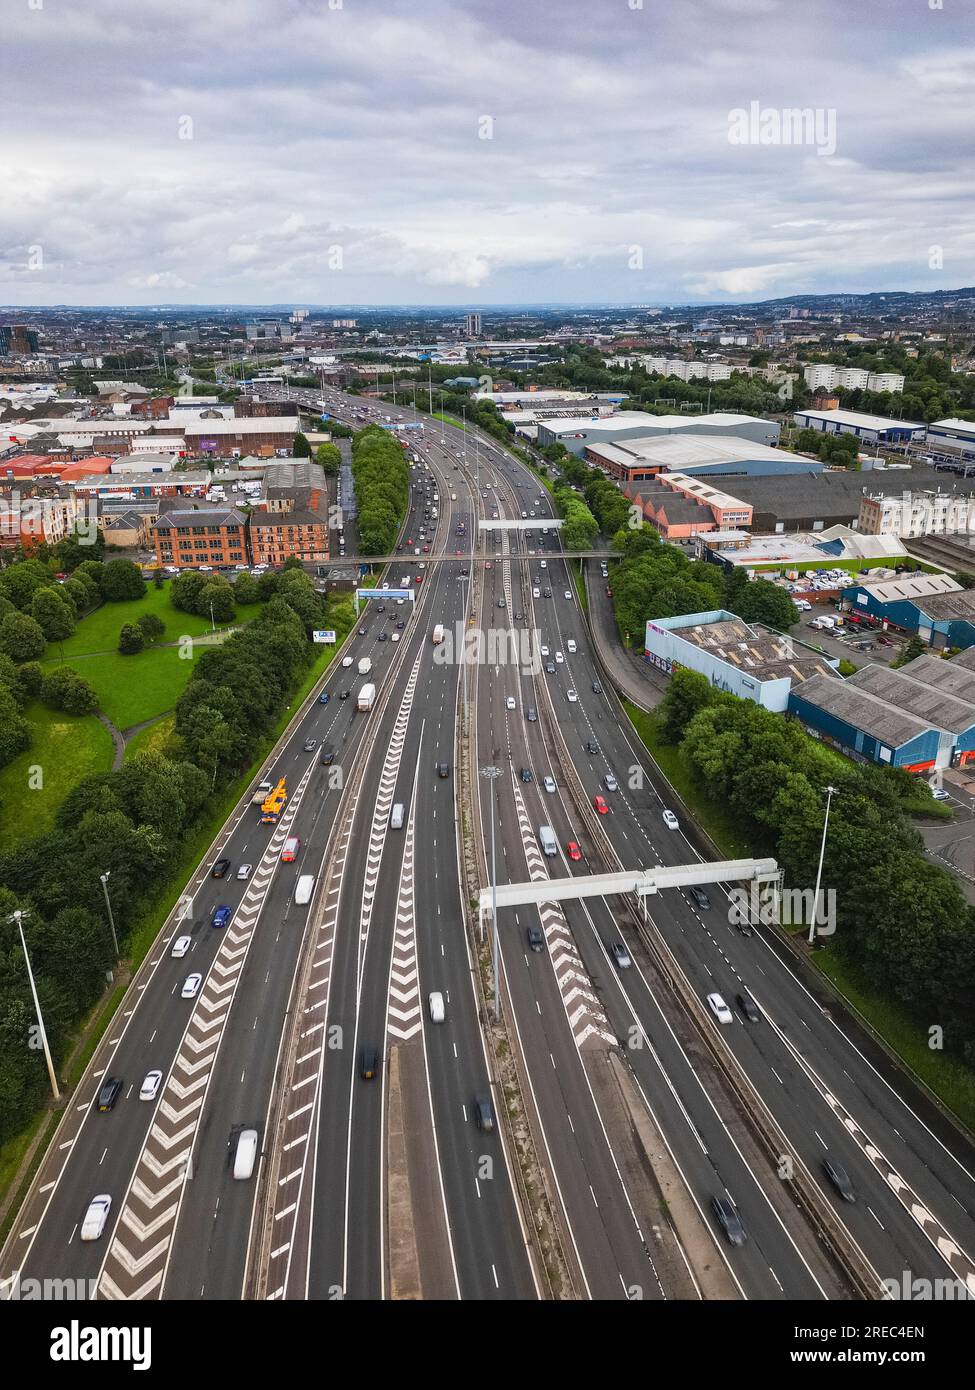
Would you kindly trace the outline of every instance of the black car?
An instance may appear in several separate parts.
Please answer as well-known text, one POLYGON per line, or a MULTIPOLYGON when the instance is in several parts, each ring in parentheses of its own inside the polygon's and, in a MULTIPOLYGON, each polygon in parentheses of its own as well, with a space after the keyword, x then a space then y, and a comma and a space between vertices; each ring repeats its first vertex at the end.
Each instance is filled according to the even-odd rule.
POLYGON ((711 1208, 729 1243, 733 1246, 740 1246, 745 1243, 746 1235, 742 1223, 734 1206, 727 1198, 714 1196, 711 1200, 711 1208))
POLYGON ((387 632, 381 632, 378 637, 378 642, 385 642, 387 639, 387 632))
POLYGON ((437 763, 437 773, 439 778, 448 778, 450 774, 450 767, 448 763, 444 762, 437 763))
POLYGON ((524 783, 531 783, 533 780, 533 772, 527 767, 523 766, 520 770, 520 780, 524 783))
POLYGON ((336 750, 334 746, 329 745, 322 748, 320 760, 321 765, 326 766, 330 765, 334 762, 336 755, 336 750))
POLYGON ((550 661, 546 663, 546 672, 549 674, 556 674, 556 667, 554 663, 550 661))
POLYGON ((345 690, 340 693, 339 698, 343 701, 349 699, 351 695, 351 690, 345 690))
POLYGON ((600 751, 598 743, 594 740, 589 740, 586 744, 586 752, 593 755, 598 755, 600 751))
POLYGON ((123 1084, 122 1079, 115 1077, 107 1077, 103 1082, 98 1092, 97 1099, 97 1111, 106 1112, 112 1110, 121 1092, 123 1084))
POLYGON ((692 885, 688 890, 688 895, 694 903, 699 909, 706 910, 710 909, 710 900, 707 894, 701 888, 692 885))
POLYGON ((231 862, 229 858, 220 858, 215 863, 212 870, 212 877, 219 879, 225 877, 231 866, 231 862))
POLYGON ((760 1021, 761 1017, 760 1011, 755 1001, 747 991, 736 994, 736 1002, 739 1009, 743 1015, 749 1022, 756 1023, 760 1021))
POLYGON ((482 1132, 493 1132, 495 1127, 492 1102, 487 1098, 474 1098, 474 1115, 477 1126, 482 1132))
POLYGON ((537 722, 537 712, 534 707, 529 707, 526 711, 526 718, 528 722, 537 722))
POLYGON ((380 1051, 375 1047, 367 1045, 362 1048, 360 1054, 360 1073, 363 1079, 370 1080, 375 1079, 380 1068, 380 1051))
POLYGON ((602 693, 602 688, 601 684, 598 680, 592 681, 592 689, 593 693, 600 694, 602 693))
POLYGON ((846 1201, 852 1203, 856 1202, 856 1194, 849 1176, 843 1166, 833 1159, 828 1157, 822 1163, 824 1172, 832 1185, 840 1196, 846 1201))
POLYGON ((540 927, 536 926, 529 926, 526 930, 526 937, 529 948, 535 952, 542 952, 545 947, 544 935, 540 927))

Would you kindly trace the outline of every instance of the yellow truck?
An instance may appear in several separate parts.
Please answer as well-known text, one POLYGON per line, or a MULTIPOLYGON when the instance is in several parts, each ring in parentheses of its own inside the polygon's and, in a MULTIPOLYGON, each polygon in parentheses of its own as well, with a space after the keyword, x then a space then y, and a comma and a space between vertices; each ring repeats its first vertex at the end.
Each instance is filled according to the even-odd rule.
POLYGON ((261 824, 276 824, 287 800, 286 778, 282 777, 274 788, 268 795, 262 805, 261 824))

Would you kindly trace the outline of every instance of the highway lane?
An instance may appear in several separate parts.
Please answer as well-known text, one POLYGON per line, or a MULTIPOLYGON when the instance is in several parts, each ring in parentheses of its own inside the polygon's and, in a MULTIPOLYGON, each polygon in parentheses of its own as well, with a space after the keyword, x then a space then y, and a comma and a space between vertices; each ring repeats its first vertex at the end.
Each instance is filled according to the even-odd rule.
MULTIPOLYGON (((958 1163, 921 1119, 897 1101, 898 1119, 888 1113, 893 1094, 845 1038, 837 1037, 838 1025, 803 991, 787 961, 771 946, 764 929, 747 939, 730 925, 727 912, 712 913, 721 930, 708 930, 692 904, 670 892, 654 904, 654 916, 702 996, 717 988, 731 1002, 744 981, 782 1030, 749 1027, 737 1019, 732 1036, 748 1038, 742 1060, 812 1170, 828 1192, 820 1167, 827 1150, 840 1158, 868 1200, 839 1209, 842 1219, 885 1276, 896 1275, 903 1269, 922 1270, 930 1277, 945 1276, 945 1267, 930 1240, 892 1197, 891 1187, 859 1153, 821 1092, 839 1096, 902 1176, 918 1191, 971 1253, 973 1247, 971 1216, 975 1209, 968 1162, 958 1163), (816 1043, 815 1069, 823 1085, 812 1085, 795 1058, 798 1051, 809 1061, 811 1039, 816 1043), (798 1014, 798 1033, 793 1022, 791 1047, 784 1044, 785 1020, 798 1014), (754 957, 763 942, 775 962, 757 966, 754 957), (915 1131, 905 1142, 905 1119, 915 1131), (751 1054, 767 1054, 761 1066, 751 1054), (931 1184, 932 1167, 938 1168, 937 1181, 931 1184)), ((592 693, 591 681, 599 676, 590 657, 581 615, 554 606, 540 618, 543 633, 562 651, 572 635, 580 647, 577 655, 568 654, 555 680, 557 701, 572 682, 579 693, 579 703, 558 705, 566 728, 572 731, 570 750, 586 784, 595 792, 605 771, 615 771, 622 791, 608 798, 614 808, 625 807, 628 815, 606 817, 606 827, 625 863, 684 863, 700 857, 683 836, 661 830, 659 797, 629 793, 626 774, 641 762, 633 734, 626 732, 614 701, 592 693), (585 754, 584 743, 594 736, 603 750, 597 757, 585 754)))
MULTIPOLYGON (((464 559, 437 568, 428 581, 423 623, 406 652, 401 686, 419 654, 422 679, 400 757, 393 799, 410 806, 415 790, 418 874, 417 924, 420 980, 430 980, 434 971, 450 1002, 449 1023, 437 1030, 423 1026, 442 1167, 441 1178, 448 1227, 464 1234, 454 1247, 461 1297, 533 1297, 534 1287, 507 1173, 478 1191, 472 1179, 476 1152, 469 1122, 464 1124, 463 1104, 487 1089, 487 1068, 477 1029, 459 890, 452 778, 436 777, 436 762, 452 764, 457 668, 434 662, 429 635, 435 622, 461 620, 466 586, 458 583, 464 559)), ((337 1067, 327 1058, 318 1135, 309 1297, 340 1287, 345 1298, 377 1298, 386 1293, 383 1249, 385 1066, 377 1084, 359 1078, 356 1061, 364 1044, 385 1049, 390 957, 400 879, 403 833, 391 830, 386 834, 365 941, 360 916, 371 847, 365 828, 372 815, 379 778, 401 699, 398 688, 377 734, 362 801, 364 826, 355 838, 345 871, 341 915, 347 921, 337 940, 328 1028, 339 1027, 353 1042, 337 1067)), ((449 503, 452 479, 441 476, 442 511, 448 519, 448 541, 459 514, 471 521, 470 502, 449 503)), ((423 450, 437 472, 444 466, 433 449, 423 450)))

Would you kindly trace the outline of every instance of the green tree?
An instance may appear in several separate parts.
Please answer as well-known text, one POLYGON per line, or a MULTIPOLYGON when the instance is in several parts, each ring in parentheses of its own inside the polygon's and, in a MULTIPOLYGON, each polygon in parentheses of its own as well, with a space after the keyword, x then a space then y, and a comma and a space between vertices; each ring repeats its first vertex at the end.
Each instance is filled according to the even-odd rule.
POLYGON ((43 655, 46 647, 46 641, 41 626, 33 617, 21 612, 14 612, 6 615, 0 622, 0 650, 16 661, 32 661, 43 655))
MULTIPOLYGON (((913 636, 904 645, 894 660, 890 663, 892 667, 898 668, 923 655, 928 651, 928 646, 919 636, 913 636)), ((0 642, 2 642, 2 625, 0 625, 0 642)))
POLYGON ((667 743, 675 744, 679 743, 688 725, 697 713, 712 703, 717 696, 706 676, 686 668, 681 668, 673 673, 658 711, 660 721, 661 735, 667 743))
POLYGON ((303 458, 311 457, 311 445, 305 434, 299 431, 294 436, 292 447, 292 456, 303 458))
POLYGON ((70 600, 64 597, 59 587, 53 586, 39 589, 34 593, 31 603, 31 615, 41 628, 47 641, 61 642, 67 639, 75 630, 75 612, 70 600))
POLYGON ((12 692, 6 686, 0 686, 0 767, 5 766, 20 753, 30 746, 31 740, 29 727, 22 715, 12 692))
POLYGON ((323 443, 316 448, 314 456, 316 461, 327 474, 338 474, 341 464, 341 452, 336 445, 329 443, 323 443))
POLYGON ((233 587, 223 578, 209 581, 204 587, 199 595, 197 611, 204 616, 211 616, 216 623, 229 622, 234 619, 236 612, 233 587))
POLYGON ((142 651, 145 645, 145 636, 139 625, 126 623, 121 627, 117 648, 120 653, 126 655, 137 654, 142 651))
POLYGON ((141 631, 146 643, 155 642, 165 634, 165 623, 156 613, 148 612, 138 617, 136 625, 141 631))
POLYGON ((94 688, 75 671, 70 666, 57 667, 45 675, 42 681, 39 694, 42 702, 51 707, 76 715, 92 713, 98 706, 98 698, 94 688))
POLYGON ((99 580, 100 593, 106 601, 115 602, 142 598, 146 592, 146 585, 139 566, 127 559, 119 558, 108 561, 103 567, 99 580))

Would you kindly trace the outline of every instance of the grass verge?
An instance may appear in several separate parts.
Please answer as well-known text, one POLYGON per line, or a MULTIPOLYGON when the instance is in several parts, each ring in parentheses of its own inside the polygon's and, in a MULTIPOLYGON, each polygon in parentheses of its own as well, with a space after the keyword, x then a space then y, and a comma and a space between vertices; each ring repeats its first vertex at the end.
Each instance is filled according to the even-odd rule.
POLYGON ((113 758, 112 736, 95 716, 74 716, 49 709, 36 701, 26 706, 25 715, 31 731, 32 745, 0 771, 0 842, 9 847, 49 829, 59 805, 80 779, 95 773, 110 770, 113 758), (31 774, 31 768, 39 768, 43 780, 39 788, 30 786, 38 774, 31 774))

